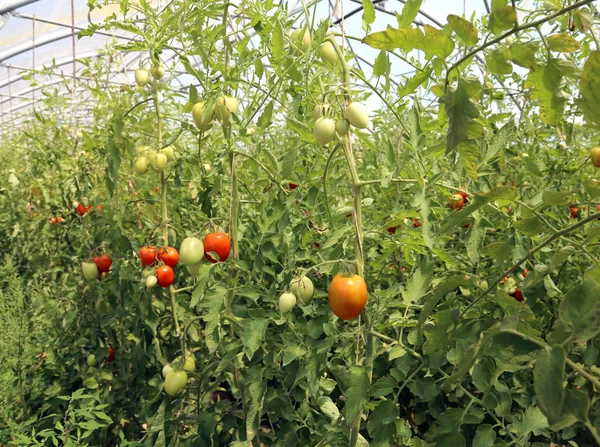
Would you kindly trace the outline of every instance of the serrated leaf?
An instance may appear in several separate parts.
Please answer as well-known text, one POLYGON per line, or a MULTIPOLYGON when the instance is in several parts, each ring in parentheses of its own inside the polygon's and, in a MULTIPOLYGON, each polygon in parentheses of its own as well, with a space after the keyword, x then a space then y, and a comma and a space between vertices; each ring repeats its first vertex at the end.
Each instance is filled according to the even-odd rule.
POLYGON ((399 85, 397 91, 400 98, 402 98, 412 93, 420 86, 428 81, 432 72, 432 68, 424 71, 419 71, 412 77, 407 79, 403 84, 399 85))
POLYGON ((240 337, 244 346, 244 351, 248 359, 250 360, 254 354, 259 348, 264 338, 269 322, 269 320, 264 318, 258 318, 251 320, 245 320, 240 324, 241 326, 240 337))
POLYGON ((381 51, 375 60, 373 67, 373 76, 389 76, 391 70, 391 66, 389 58, 387 51, 381 51))
POLYGON ((585 279, 582 283, 571 289, 564 297, 559 307, 560 320, 573 330, 573 335, 580 344, 596 336, 600 331, 600 284, 592 279, 585 279))
POLYGON ((511 137, 514 130, 514 124, 512 120, 505 124, 502 128, 497 131, 492 138, 489 143, 484 157, 483 164, 489 160, 499 153, 503 149, 505 149, 507 144, 510 140, 511 137))
POLYGON ((404 4, 402 11, 400 15, 396 14, 397 21, 398 23, 398 27, 402 29, 410 25, 415 19, 420 9, 422 4, 422 0, 407 0, 404 4))
POLYGON ((549 47, 551 51, 566 53, 570 53, 579 50, 581 46, 579 42, 570 35, 566 33, 560 33, 552 35, 546 37, 547 42, 549 47))
POLYGON ((600 51, 595 51, 590 54, 585 64, 580 82, 580 97, 578 102, 585 115, 586 120, 600 127, 600 51))
POLYGON ((486 55, 486 63, 488 68, 491 73, 501 75, 508 75, 512 73, 513 69, 512 65, 509 61, 509 57, 510 53, 503 49, 499 49, 491 52, 486 55))
POLYGON ((498 34, 502 32, 513 28, 517 22, 517 12, 512 6, 508 6, 508 0, 493 0, 492 3, 491 13, 489 17, 488 26, 494 34, 498 34))
POLYGON ((445 107, 449 122, 449 128, 447 136, 446 149, 446 153, 448 153, 456 148, 459 143, 467 139, 467 133, 468 125, 471 121, 479 116, 479 112, 475 104, 472 100, 465 85, 465 79, 460 77, 456 91, 449 90, 441 101, 445 107))
POLYGON ((480 258, 480 250, 483 239, 485 233, 483 228, 481 227, 479 219, 475 219, 471 226, 468 234, 466 244, 467 254, 472 263, 476 264, 480 258))
POLYGON ((528 42, 526 43, 519 42, 515 42, 509 46, 510 53, 509 51, 510 58, 513 62, 522 67, 526 68, 530 70, 535 70, 537 65, 535 54, 538 47, 533 43, 528 42))
POLYGON ((284 51, 284 35, 281 23, 278 20, 276 24, 273 28, 273 31, 271 37, 268 41, 271 50, 276 60, 280 60, 282 58, 284 51))
POLYGON ((371 0, 362 0, 363 11, 362 20, 362 27, 367 35, 370 31, 370 26, 375 20, 375 10, 373 4, 371 0))
POLYGON ((296 345, 292 345, 287 347, 286 347, 283 353, 283 357, 282 366, 286 366, 295 360, 305 355, 307 351, 303 347, 296 345))
POLYGON ((492 426, 488 424, 478 425, 475 436, 472 443, 472 447, 493 447, 496 439, 497 435, 492 426))
POLYGON ((513 222, 514 227, 520 232, 528 236, 534 236, 542 232, 544 228, 544 224, 536 217, 532 217, 534 218, 522 219, 513 222))
POLYGON ((473 46, 477 44, 478 40, 478 32, 476 27, 469 21, 461 17, 456 15, 451 14, 446 17, 452 29, 463 42, 468 46, 473 46))
POLYGON ((274 104, 272 100, 264 109, 263 112, 259 118, 258 117, 257 125, 259 128, 264 129, 268 127, 271 123, 272 119, 274 104))
POLYGON ((476 181, 478 178, 478 161, 481 151, 478 143, 475 140, 469 139, 458 143, 457 150, 460 155, 460 161, 461 165, 467 174, 471 179, 476 181))
POLYGON ((571 246, 565 246, 553 255, 549 268, 549 270, 553 270, 557 268, 564 262, 573 254, 575 254, 577 250, 571 246))
POLYGON ((590 406, 590 402, 588 397, 584 391, 577 389, 567 389, 565 392, 565 397, 560 416, 557 418, 549 421, 551 430, 559 431, 571 426, 577 422, 588 422, 590 406))
POLYGON ((349 427, 354 422, 368 401, 369 378, 365 367, 359 366, 354 366, 349 369, 346 379, 347 379, 347 389, 345 395, 345 417, 346 423, 349 427))
POLYGON ((399 49, 405 52, 408 52, 415 48, 414 42, 422 40, 423 36, 421 30, 415 27, 410 27, 399 29, 388 26, 385 31, 375 32, 364 37, 362 42, 376 49, 383 50, 390 50, 399 49))
POLYGON ((406 304, 412 303, 421 299, 425 294, 430 285, 433 273, 433 264, 428 257, 422 257, 415 272, 410 278, 406 287, 406 290, 402 293, 403 299, 406 304))
POLYGON ((531 90, 531 98, 539 102, 540 106, 540 114, 543 122, 549 125, 557 125, 561 120, 564 112, 565 102, 565 97, 561 89, 562 71, 556 59, 551 59, 548 65, 538 65, 536 71, 530 71, 526 81, 524 87, 531 90))
POLYGON ((301 140, 307 143, 314 144, 316 141, 314 137, 313 133, 305 124, 291 118, 288 118, 286 121, 288 127, 292 130, 296 132, 300 136, 301 140))

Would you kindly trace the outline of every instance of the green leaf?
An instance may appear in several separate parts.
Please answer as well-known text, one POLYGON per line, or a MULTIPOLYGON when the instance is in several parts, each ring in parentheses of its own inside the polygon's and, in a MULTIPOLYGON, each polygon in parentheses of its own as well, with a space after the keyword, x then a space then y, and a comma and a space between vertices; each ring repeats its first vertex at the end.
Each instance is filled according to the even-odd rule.
POLYGON ((272 100, 264 109, 262 114, 261 115, 258 119, 257 124, 258 127, 264 129, 268 127, 271 123, 272 119, 274 104, 272 100))
POLYGON ((471 121, 479 116, 479 112, 475 104, 472 100, 468 92, 464 78, 459 78, 458 86, 455 91, 448 89, 448 91, 441 101, 444 105, 449 121, 449 128, 447 136, 446 151, 447 153, 455 149, 459 143, 467 139, 467 132, 468 126, 471 121))
POLYGON ((424 71, 419 71, 412 77, 407 79, 403 84, 399 85, 397 91, 400 98, 402 98, 412 93, 420 86, 428 81, 432 72, 432 68, 424 71))
POLYGON ((508 121, 504 126, 495 133, 489 143, 482 163, 485 163, 492 158, 497 155, 500 151, 506 147, 514 131, 514 121, 508 121))
POLYGON ((492 426, 488 424, 478 425, 475 437, 473 438, 472 447, 493 447, 497 435, 492 426))
POLYGON ((600 128, 600 51, 593 51, 585 63, 580 82, 580 97, 578 102, 585 115, 586 120, 600 128))
POLYGON ((561 413, 559 417, 550 421, 550 428, 555 431, 559 431, 571 426, 577 422, 587 423, 589 419, 590 402, 588 396, 584 391, 577 389, 567 389, 565 393, 565 397, 561 413))
POLYGON ((402 29, 410 25, 415 19, 420 9, 422 4, 422 0, 407 0, 404 5, 402 11, 400 15, 396 14, 397 21, 398 23, 398 27, 402 29))
POLYGON ((436 439, 435 447, 466 447, 466 441, 464 437, 460 431, 457 430, 453 432, 437 438, 436 439))
POLYGON ((460 17, 456 15, 451 14, 446 17, 452 29, 463 42, 468 46, 473 46, 477 44, 478 40, 478 33, 477 29, 473 23, 460 17))
POLYGON ((375 32, 364 37, 362 42, 376 49, 383 50, 389 50, 400 49, 405 52, 409 52, 415 48, 414 42, 422 40, 423 34, 420 29, 413 27, 398 29, 388 26, 385 31, 375 32))
POLYGON ((371 0, 362 0, 363 11, 362 20, 362 27, 367 35, 370 31, 370 26, 375 20, 375 10, 373 4, 371 0))
POLYGON ((592 27, 593 23, 593 17, 588 7, 582 7, 573 11, 573 15, 574 23, 576 27, 580 32, 584 33, 588 31, 592 27))
POLYGON ((422 257, 414 273, 409 280, 405 290, 402 294, 404 302, 408 304, 418 301, 424 296, 431 282, 433 271, 433 264, 430 258, 426 257, 422 257))
POLYGON ((317 405, 318 405, 322 413, 332 421, 338 420, 340 414, 339 410, 335 404, 329 396, 321 396, 317 401, 317 405))
POLYGON ((382 400, 369 416, 367 427, 370 435, 375 436, 376 432, 386 425, 394 424, 399 415, 396 405, 393 401, 387 400, 382 400))
POLYGON ((256 365, 249 369, 244 378, 245 399, 244 406, 246 413, 246 439, 251 440, 255 438, 257 434, 260 421, 260 417, 263 401, 263 397, 265 393, 266 384, 263 378, 263 367, 256 365))
POLYGON ((381 51, 375 60, 373 67, 373 76, 384 76, 388 77, 390 73, 391 66, 388 54, 386 51, 381 51))
POLYGON ((600 181, 592 179, 585 179, 583 182, 583 186, 586 191, 587 194, 589 194, 590 198, 593 199, 599 196, 600 196, 600 181))
POLYGON ((99 386, 95 378, 93 377, 89 377, 83 381, 83 385, 84 387, 94 389, 98 387, 99 386))
POLYGON ((513 69, 512 65, 509 61, 510 53, 506 50, 502 49, 498 49, 493 51, 486 55, 486 61, 489 71, 492 73, 500 75, 508 75, 512 73, 513 69))
POLYGON ((560 33, 546 37, 547 42, 549 47, 551 51, 566 53, 571 53, 579 50, 581 46, 579 42, 570 35, 566 33, 560 33))
POLYGON ((467 174, 472 180, 477 181, 478 179, 478 162, 481 151, 478 142, 471 139, 469 139, 458 143, 457 150, 460 155, 460 163, 467 174))
POLYGON ((549 270, 553 270, 557 268, 564 262, 573 254, 576 253, 576 249, 570 245, 563 247, 553 255, 549 268, 549 270))
POLYGON ((283 357, 282 366, 286 366, 295 360, 305 355, 307 351, 300 346, 296 345, 291 345, 285 348, 283 353, 283 357))
POLYGON ((556 345, 549 351, 543 350, 535 363, 534 372, 534 388, 538 404, 543 412, 547 417, 549 421, 555 420, 560 416, 565 396, 565 391, 563 383, 565 370, 565 359, 566 355, 564 350, 560 345, 556 345))
POLYGON ((513 28, 517 23, 517 12, 512 6, 508 6, 508 0, 492 0, 491 11, 489 18, 488 26, 494 34, 498 34, 502 32, 513 28))
POLYGON ((291 118, 287 118, 286 122, 288 127, 292 130, 296 132, 300 136, 301 140, 307 143, 314 144, 315 140, 314 136, 312 132, 305 124, 291 118))
POLYGON ((347 377, 347 381, 348 387, 345 394, 345 415, 346 423, 349 427, 354 422, 368 401, 369 379, 366 368, 359 366, 354 366, 349 369, 347 377))
POLYGON ((274 26, 271 34, 271 38, 267 41, 272 53, 276 60, 280 60, 284 53, 284 36, 282 26, 278 20, 275 26, 274 26))
POLYGON ((565 104, 565 97, 561 89, 561 82, 563 75, 559 65, 556 59, 552 59, 547 66, 540 64, 535 71, 530 71, 526 81, 524 87, 531 90, 531 98, 539 102, 542 121, 549 125, 557 125, 561 120, 563 115, 565 104))
POLYGON ((548 428, 548 423, 547 419, 539 408, 532 405, 523 413, 522 417, 516 417, 513 426, 514 429, 520 437, 525 437, 532 433, 537 435, 541 435, 544 429, 548 428))
POLYGON ((374 383, 369 390, 369 395, 372 397, 382 397, 392 393, 394 389, 399 384, 397 380, 390 376, 386 376, 381 378, 374 383))
POLYGON ((564 297, 559 307, 560 320, 573 330, 573 335, 579 343, 585 342, 600 333, 600 284, 592 279, 585 279, 582 283, 570 290, 564 297))
POLYGON ((424 25, 425 35, 420 44, 416 46, 416 49, 422 50, 428 60, 436 56, 443 60, 445 60, 453 51, 455 47, 455 42, 442 31, 430 25, 424 25))
POLYGON ((515 42, 509 46, 510 54, 509 52, 510 58, 513 62, 522 67, 526 68, 530 70, 535 70, 537 65, 535 54, 537 50, 537 46, 533 43, 529 42, 524 43, 522 42, 515 42))
POLYGON ((557 205, 565 205, 569 204, 571 195, 571 192, 548 191, 544 191, 542 195, 542 201, 544 205, 556 206, 557 205))
POLYGON ((472 263, 476 264, 480 258, 480 252, 481 246, 485 232, 484 228, 480 224, 480 219, 475 218, 472 224, 468 233, 466 244, 467 254, 472 263))
POLYGON ((455 320, 458 315, 458 309, 447 309, 438 312, 432 316, 433 325, 423 325, 423 332, 426 338, 426 341, 423 346, 423 355, 432 355, 440 348, 444 347, 449 329, 453 325, 455 320))
POLYGON ((520 232, 528 236, 534 236, 542 232, 544 228, 544 224, 536 217, 531 218, 518 220, 513 222, 514 227, 520 232))

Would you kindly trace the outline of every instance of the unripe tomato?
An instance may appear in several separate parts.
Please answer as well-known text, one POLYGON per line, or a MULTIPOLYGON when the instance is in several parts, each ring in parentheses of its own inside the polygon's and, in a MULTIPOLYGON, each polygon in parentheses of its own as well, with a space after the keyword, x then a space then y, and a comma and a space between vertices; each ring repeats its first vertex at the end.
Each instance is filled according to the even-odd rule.
POLYGON ((145 285, 147 288, 151 288, 155 286, 156 286, 158 281, 156 276, 152 275, 149 275, 145 280, 145 285))
POLYGON ((348 120, 346 119, 341 119, 343 120, 338 120, 336 121, 335 130, 338 136, 341 137, 347 135, 350 129, 350 124, 348 120))
POLYGON ((213 113, 212 110, 208 117, 203 121, 204 106, 206 102, 202 101, 195 104, 192 109, 192 116, 195 124, 200 130, 204 131, 209 130, 212 126, 213 113))
POLYGON ((144 156, 140 157, 137 157, 134 161, 133 167, 136 175, 142 175, 146 174, 150 166, 150 162, 148 158, 144 156))
POLYGON ((294 294, 285 292, 287 293, 282 293, 279 299, 279 307, 281 314, 286 313, 292 310, 296 304, 296 297, 294 294))
POLYGON ((369 121, 368 110, 362 103, 354 102, 347 106, 344 112, 344 116, 354 127, 364 129, 368 127, 369 121))
POLYGON ((182 263, 187 266, 192 266, 196 265, 200 263, 204 256, 204 247, 203 243, 200 239, 193 237, 188 237, 182 241, 179 252, 182 263))
POLYGON ((163 378, 166 378, 168 374, 172 371, 174 371, 172 367, 168 364, 167 364, 163 366, 162 372, 163 378))
POLYGON ((94 354, 90 354, 87 358, 86 362, 89 367, 93 367, 96 366, 97 362, 96 356, 94 354))
POLYGON ((337 61, 337 54, 333 45, 331 42, 327 41, 321 45, 320 50, 320 55, 323 62, 332 65, 337 61))
POLYGON ((449 200, 449 206, 451 209, 455 209, 459 210, 463 208, 464 202, 464 198, 459 194, 454 194, 449 200))
POLYGON ((332 141, 335 136, 335 132, 336 124, 334 119, 328 118, 319 118, 315 123, 313 132, 315 139, 319 145, 323 146, 327 144, 332 141))
POLYGON ((156 274, 158 285, 164 288, 169 287, 173 283, 174 279, 174 273, 171 267, 167 265, 164 265, 156 269, 156 274))
POLYGON ((91 208, 91 206, 85 206, 81 203, 80 202, 77 206, 77 211, 78 215, 83 217, 91 208))
POLYGON ((97 278, 99 272, 98 268, 96 264, 92 262, 85 262, 83 263, 82 264, 82 269, 84 277, 87 281, 91 281, 97 278))
POLYGON ((340 273, 335 276, 330 285, 328 293, 328 298, 330 307, 335 315, 344 320, 350 320, 358 317, 366 305, 368 293, 366 284, 363 278, 357 274, 350 277, 345 276, 340 273))
POLYGON ((310 46, 312 41, 309 31, 303 28, 295 30, 291 33, 290 38, 294 51, 298 54, 304 53, 310 46))
POLYGON ((230 117, 231 113, 227 107, 228 106, 224 105, 214 104, 212 110, 213 113, 216 119, 222 123, 226 126, 230 123, 230 117))
POLYGON ((152 152, 152 150, 151 146, 150 146, 144 145, 146 146, 139 146, 137 149, 137 155, 139 156, 143 156, 148 153, 151 152, 152 152))
POLYGON ((167 394, 171 396, 174 396, 186 387, 188 377, 186 372, 182 371, 172 371, 167 374, 165 379, 165 383, 164 387, 167 394))
POLYGON ((594 147, 591 152, 591 158, 592 164, 596 167, 600 167, 600 147, 594 147))
POLYGON ((326 103, 321 103, 323 104, 317 104, 314 109, 313 114, 315 121, 319 119, 320 118, 329 117, 331 109, 330 105, 326 103))
POLYGON ((142 266, 148 266, 152 265, 156 261, 157 255, 157 246, 153 246, 149 247, 145 246, 141 248, 139 253, 142 266))
POLYGON ((149 75, 148 71, 142 68, 135 70, 135 81, 138 86, 142 87, 148 84, 149 80, 149 75))
POLYGON ((488 281, 484 280, 482 280, 479 284, 480 288, 484 290, 486 290, 489 286, 489 285, 488 281))
POLYGON ((200 268, 202 264, 200 263, 193 265, 187 265, 186 268, 189 274, 194 277, 198 275, 200 268))
POLYGON ((98 270, 103 273, 108 272, 109 272, 112 262, 111 258, 107 255, 106 254, 101 256, 100 256, 93 259, 93 262, 98 266, 98 270))
POLYGON ((224 262, 228 258, 230 251, 230 240, 228 235, 222 232, 218 232, 214 233, 210 233, 206 235, 203 241, 205 255, 206 259, 213 263, 218 261, 212 257, 208 252, 213 252, 217 254, 220 262, 224 262))
POLYGON ((158 259, 164 263, 164 264, 174 268, 179 261, 179 254, 174 247, 167 247, 166 249, 160 248, 158 252, 158 259))
POLYGON ((183 366, 183 370, 189 372, 194 372, 196 368, 196 365, 194 357, 192 353, 188 353, 185 358, 185 360, 183 366))
POLYGON ((246 136, 250 136, 256 133, 256 128, 252 127, 250 127, 246 129, 246 133, 245 131, 246 136))
POLYGON ((570 217, 575 219, 578 218, 579 209, 576 207, 570 207, 570 217))
POLYGON ((296 278, 291 281, 290 288, 290 292, 294 294, 298 298, 302 304, 307 304, 311 299, 314 293, 314 286, 310 278, 304 276, 301 278, 296 278))
POLYGON ((111 363, 114 359, 115 355, 114 351, 112 347, 108 346, 108 353, 106 362, 109 363, 111 363))
POLYGON ((151 74, 154 79, 159 80, 164 76, 165 72, 165 67, 161 64, 157 64, 159 65, 154 65, 151 69, 151 74))
POLYGON ((237 114, 239 109, 239 102, 236 97, 224 96, 219 96, 216 101, 217 105, 221 105, 226 106, 227 110, 231 113, 237 114))
POLYGON ((174 150, 172 146, 167 146, 169 147, 164 148, 159 151, 159 153, 164 154, 167 158, 168 161, 172 161, 174 158, 174 150))
POLYGON ((162 172, 165 168, 167 164, 168 160, 166 155, 162 153, 158 153, 154 155, 153 159, 151 159, 151 163, 155 171, 160 172, 162 172))

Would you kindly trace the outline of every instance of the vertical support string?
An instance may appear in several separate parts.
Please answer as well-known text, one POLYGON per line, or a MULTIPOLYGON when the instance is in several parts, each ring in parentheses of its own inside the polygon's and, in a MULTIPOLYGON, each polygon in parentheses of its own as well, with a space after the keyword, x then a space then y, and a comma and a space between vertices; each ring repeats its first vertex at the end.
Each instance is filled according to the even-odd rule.
POLYGON ((75 27, 75 15, 74 0, 71 0, 71 18, 72 40, 72 47, 73 69, 73 85, 71 95, 71 108, 72 122, 74 119, 74 109, 75 105, 74 103, 77 80, 76 75, 76 50, 75 27))
MULTIPOLYGON (((35 83, 35 66, 36 68, 35 59, 35 51, 36 47, 35 40, 36 35, 35 33, 36 17, 37 16, 33 15, 32 26, 32 71, 33 71, 32 75, 33 83, 35 83)), ((35 88, 33 88, 32 91, 33 108, 35 111, 35 88)))

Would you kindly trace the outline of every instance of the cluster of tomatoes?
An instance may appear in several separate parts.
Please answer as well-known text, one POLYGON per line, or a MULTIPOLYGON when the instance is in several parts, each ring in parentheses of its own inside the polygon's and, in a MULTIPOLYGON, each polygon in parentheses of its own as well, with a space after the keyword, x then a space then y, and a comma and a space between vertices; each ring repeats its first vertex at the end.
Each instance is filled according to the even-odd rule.
POLYGON ((157 284, 164 288, 171 286, 174 281, 174 269, 180 261, 185 265, 189 273, 193 275, 197 274, 203 258, 213 263, 223 262, 229 257, 230 249, 230 239, 226 233, 218 231, 206 235, 203 240, 193 237, 186 238, 182 242, 179 251, 173 247, 159 248, 155 246, 145 246, 141 248, 139 254, 142 267, 153 267, 157 264, 162 264, 149 272, 145 279, 146 286, 150 288, 157 284), (216 254, 218 258, 213 257, 212 253, 216 254))
MULTIPOLYGON (((513 297, 519 302, 523 302, 524 298, 522 290, 518 286, 516 280, 507 276, 505 276, 504 280, 500 281, 500 284, 504 285, 506 291, 509 295, 513 297)), ((530 271, 526 268, 522 273, 523 274, 518 275, 520 280, 524 280, 524 279, 530 271)))
POLYGON ((103 253, 103 255, 96 257, 91 258, 91 262, 86 262, 82 263, 82 269, 84 277, 87 281, 91 281, 95 279, 100 280, 103 278, 107 278, 108 276, 113 262, 109 255, 103 253))
MULTIPOLYGON (((82 217, 86 214, 92 209, 92 205, 85 206, 81 203, 78 203, 77 207, 76 208, 77 214, 81 217, 82 217)), ((97 208, 99 213, 102 214, 103 209, 102 205, 99 205, 95 207, 97 208)))
POLYGON ((64 218, 60 217, 52 217, 48 220, 50 221, 52 225, 55 225, 59 223, 63 223, 65 222, 64 218))

